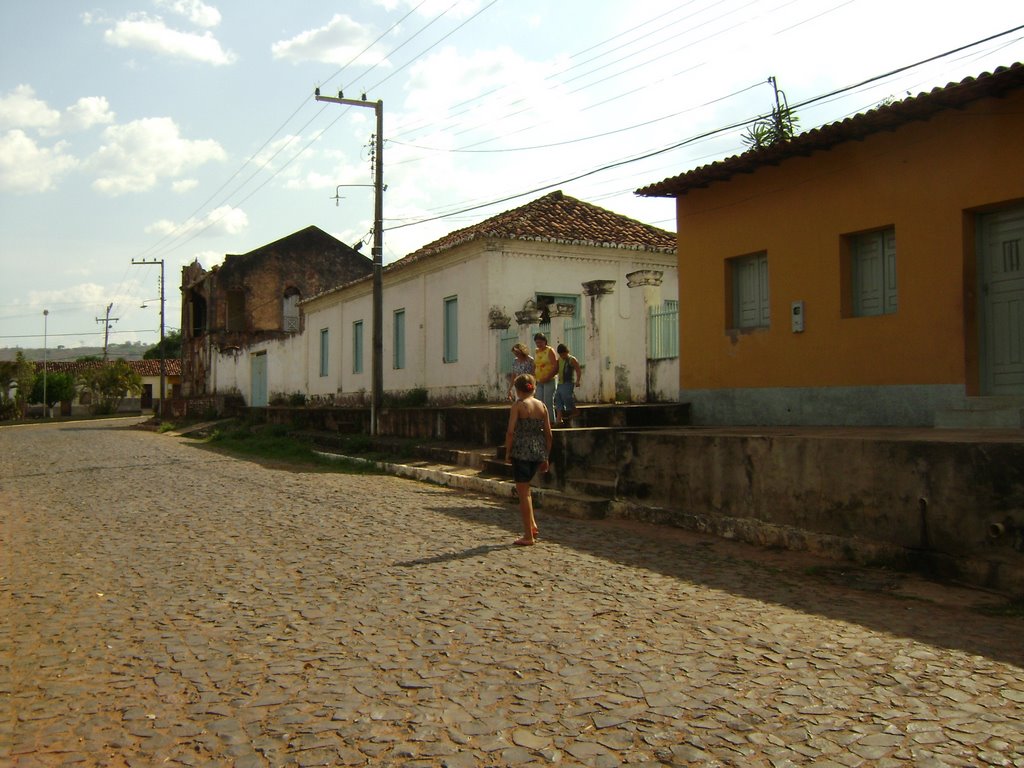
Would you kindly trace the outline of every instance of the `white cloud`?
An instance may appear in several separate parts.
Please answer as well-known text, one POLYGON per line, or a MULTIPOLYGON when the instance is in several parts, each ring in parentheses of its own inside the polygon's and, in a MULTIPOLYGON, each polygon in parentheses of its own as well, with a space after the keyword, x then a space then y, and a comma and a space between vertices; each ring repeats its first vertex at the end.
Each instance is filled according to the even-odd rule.
MULTIPOLYGON (((345 14, 336 14, 327 25, 300 33, 288 40, 279 41, 272 44, 271 49, 274 58, 294 62, 311 61, 339 65, 347 64, 373 41, 368 29, 345 14)), ((362 61, 363 64, 382 64, 385 60, 375 59, 371 61, 362 61)), ((379 54, 370 53, 366 55, 375 57, 379 54)))
POLYGON ((88 160, 89 167, 96 169, 98 175, 92 187, 111 196, 152 189, 162 177, 177 177, 194 168, 211 161, 225 160, 225 152, 217 142, 212 140, 190 140, 182 138, 176 124, 169 118, 147 118, 120 125, 108 127, 103 134, 104 145, 88 160))
POLYGON ((253 166, 260 168, 267 166, 272 172, 275 168, 274 161, 280 159, 282 164, 292 157, 303 146, 301 136, 290 134, 274 140, 253 157, 253 166))
MULTIPOLYGON (((65 306, 94 303, 98 306, 105 306, 108 302, 109 289, 95 283, 85 282, 63 288, 44 290, 30 290, 28 296, 28 306, 33 307, 43 307, 59 305, 65 306)), ((51 309, 51 314, 55 314, 51 309)))
POLYGON ((115 121, 115 115, 110 109, 109 103, 105 97, 97 97, 82 97, 73 105, 66 110, 61 122, 61 128, 69 130, 84 130, 97 125, 109 124, 115 121))
POLYGON ((42 147, 20 130, 12 130, 0 137, 0 190, 22 193, 35 193, 47 191, 52 188, 59 177, 77 166, 80 162, 67 152, 68 146, 66 142, 59 142, 50 147, 42 147))
MULTIPOLYGON (((413 65, 410 72, 406 107, 412 111, 408 121, 414 125, 449 124, 444 134, 413 141, 431 146, 468 145, 499 135, 511 135, 523 129, 544 127, 540 133, 545 143, 557 140, 562 131, 571 126, 573 131, 578 131, 580 100, 548 79, 557 62, 536 62, 525 59, 509 47, 500 47, 464 55, 451 47, 447 47, 413 65), (457 104, 476 99, 476 104, 453 132, 447 115, 457 104), (537 122, 538 114, 544 117, 542 124, 537 122)), ((486 148, 500 147, 498 143, 487 143, 486 148)), ((523 143, 521 139, 514 139, 511 144, 523 143)))
POLYGON ((200 219, 191 218, 179 224, 167 219, 158 220, 146 228, 146 233, 160 235, 191 234, 210 236, 236 235, 246 230, 249 224, 247 215, 242 209, 229 206, 222 206, 211 211, 207 215, 200 219))
POLYGON ((375 3, 389 12, 393 11, 399 6, 414 8, 419 15, 429 18, 433 18, 445 13, 449 14, 454 18, 465 18, 477 12, 480 6, 480 0, 464 0, 453 7, 450 0, 375 0, 375 3))
POLYGON ((60 121, 60 111, 51 108, 43 101, 36 98, 34 89, 30 85, 22 84, 17 86, 7 95, 0 98, 0 128, 25 128, 48 129, 56 127, 60 121))
POLYGON ((161 18, 137 14, 127 19, 118 21, 113 28, 106 31, 103 36, 108 43, 123 48, 138 48, 161 54, 198 61, 215 65, 226 65, 234 62, 237 58, 232 52, 223 50, 220 44, 210 32, 199 34, 183 32, 169 28, 161 18))
POLYGON ((189 178, 191 179, 187 179, 177 180, 172 183, 171 187, 173 192, 180 194, 190 191, 198 186, 198 180, 189 178))
POLYGON ((220 24, 221 16, 219 10, 206 4, 200 0, 159 0, 158 5, 189 19, 189 21, 197 26, 208 28, 216 27, 220 24))

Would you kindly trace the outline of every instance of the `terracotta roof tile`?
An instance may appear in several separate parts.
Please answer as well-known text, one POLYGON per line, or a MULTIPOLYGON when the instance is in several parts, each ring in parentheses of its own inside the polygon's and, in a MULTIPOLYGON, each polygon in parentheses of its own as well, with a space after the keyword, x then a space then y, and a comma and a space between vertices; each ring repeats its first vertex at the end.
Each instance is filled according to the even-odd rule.
MULTIPOLYGON (((89 369, 104 365, 103 361, 47 361, 47 372, 60 373, 66 372, 76 374, 89 369)), ((132 360, 126 361, 130 368, 135 371, 141 376, 148 377, 155 377, 160 375, 160 359, 147 359, 145 360, 132 360)), ((181 359, 177 358, 165 359, 165 376, 181 376, 181 359)), ((41 371, 43 366, 42 361, 34 361, 36 371, 41 371)))
MULTIPOLYGON (((619 249, 639 250, 675 254, 677 246, 676 234, 637 221, 555 191, 518 208, 497 215, 472 226, 455 231, 384 267, 383 272, 392 272, 474 240, 487 239, 527 240, 566 244, 577 244, 619 249)), ((370 280, 370 275, 329 289, 302 302, 304 304, 315 299, 338 292, 352 285, 370 280)))
POLYGON ((390 270, 427 257, 438 254, 474 240, 489 239, 526 240, 674 253, 676 249, 676 235, 565 195, 560 191, 555 191, 518 208, 497 215, 472 226, 452 232, 389 265, 390 270))
POLYGON ((754 150, 700 167, 639 189, 635 194, 646 196, 680 197, 692 189, 705 187, 714 182, 727 180, 735 175, 752 172, 763 166, 776 164, 790 157, 806 155, 849 141, 858 140, 875 133, 896 128, 913 121, 926 120, 943 110, 960 108, 979 99, 1002 96, 1010 91, 1024 87, 1024 64, 1017 63, 955 83, 859 114, 841 121, 810 130, 780 144, 754 150))

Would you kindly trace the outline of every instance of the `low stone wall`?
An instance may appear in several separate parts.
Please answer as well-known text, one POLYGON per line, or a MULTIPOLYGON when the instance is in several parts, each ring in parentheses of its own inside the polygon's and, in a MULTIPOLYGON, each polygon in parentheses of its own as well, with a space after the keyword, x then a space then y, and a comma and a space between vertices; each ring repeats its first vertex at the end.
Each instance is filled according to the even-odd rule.
POLYGON ((769 546, 806 549, 861 562, 911 568, 1024 597, 1024 439, 957 440, 952 434, 938 439, 890 439, 877 435, 859 437, 804 434, 733 434, 696 430, 679 431, 609 432, 563 436, 566 479, 596 464, 614 468, 618 514, 666 523, 769 546))

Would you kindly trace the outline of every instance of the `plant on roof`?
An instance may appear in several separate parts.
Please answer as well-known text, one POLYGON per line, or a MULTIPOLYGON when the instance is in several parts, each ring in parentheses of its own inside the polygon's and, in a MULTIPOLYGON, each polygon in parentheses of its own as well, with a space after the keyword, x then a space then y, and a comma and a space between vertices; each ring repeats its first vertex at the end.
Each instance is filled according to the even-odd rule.
POLYGON ((760 149, 790 140, 797 134, 797 125, 800 120, 789 106, 784 92, 778 89, 775 77, 769 77, 768 81, 773 87, 775 94, 775 105, 769 115, 759 119, 749 126, 741 138, 748 149, 760 149))

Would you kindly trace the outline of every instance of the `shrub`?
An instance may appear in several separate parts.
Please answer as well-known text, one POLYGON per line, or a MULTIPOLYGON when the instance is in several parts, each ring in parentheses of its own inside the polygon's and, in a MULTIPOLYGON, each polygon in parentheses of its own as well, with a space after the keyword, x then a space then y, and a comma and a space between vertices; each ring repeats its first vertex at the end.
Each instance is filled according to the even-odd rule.
POLYGON ((429 401, 428 392, 425 387, 418 387, 396 394, 386 394, 384 400, 386 405, 397 408, 411 408, 422 407, 427 406, 429 401))

